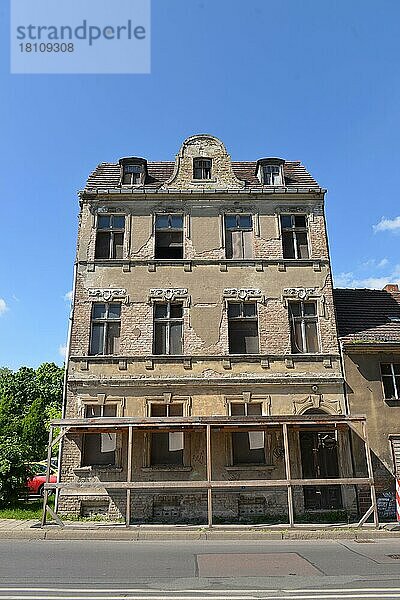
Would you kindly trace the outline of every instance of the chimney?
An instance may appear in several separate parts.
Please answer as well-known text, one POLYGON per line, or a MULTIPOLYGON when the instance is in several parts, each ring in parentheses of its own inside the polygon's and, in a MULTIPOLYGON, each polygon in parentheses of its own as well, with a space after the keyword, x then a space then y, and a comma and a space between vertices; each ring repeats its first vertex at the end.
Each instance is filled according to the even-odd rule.
POLYGON ((383 289, 383 290, 388 292, 389 293, 398 293, 399 291, 399 289, 398 284, 387 284, 383 289))

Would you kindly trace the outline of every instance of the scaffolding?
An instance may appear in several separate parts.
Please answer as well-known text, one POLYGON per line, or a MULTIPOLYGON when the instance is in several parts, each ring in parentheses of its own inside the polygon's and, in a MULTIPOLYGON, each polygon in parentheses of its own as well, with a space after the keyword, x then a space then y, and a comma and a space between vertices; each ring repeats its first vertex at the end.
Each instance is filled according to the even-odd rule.
POLYGON ((343 416, 311 414, 300 416, 228 416, 168 417, 145 417, 102 417, 52 420, 50 429, 47 462, 46 482, 44 486, 43 511, 41 526, 46 526, 47 514, 60 526, 64 525, 63 521, 48 504, 49 494, 54 491, 58 494, 62 491, 64 495, 79 496, 91 495, 109 490, 123 490, 126 494, 126 504, 125 523, 128 528, 131 523, 131 497, 132 491, 182 492, 186 490, 207 491, 207 527, 213 527, 213 492, 238 490, 242 491, 263 490, 274 488, 286 488, 289 526, 294 528, 294 511, 293 488, 299 486, 363 485, 370 488, 371 505, 356 525, 361 528, 372 514, 374 526, 378 527, 379 523, 371 456, 365 416, 343 416), (298 428, 305 426, 318 426, 321 430, 344 425, 363 440, 368 477, 343 477, 315 479, 293 478, 290 459, 290 438, 288 434, 291 428, 298 428), (205 480, 155 481, 133 481, 133 433, 136 429, 148 432, 193 431, 203 430, 205 434, 206 459, 205 480), (257 479, 217 480, 213 479, 211 434, 213 430, 226 431, 268 431, 270 427, 282 429, 285 471, 286 479, 257 479), (86 482, 74 481, 50 483, 52 447, 69 434, 102 433, 117 433, 127 431, 127 467, 125 481, 94 481, 86 482), (54 436, 55 430, 60 430, 58 434, 54 436))

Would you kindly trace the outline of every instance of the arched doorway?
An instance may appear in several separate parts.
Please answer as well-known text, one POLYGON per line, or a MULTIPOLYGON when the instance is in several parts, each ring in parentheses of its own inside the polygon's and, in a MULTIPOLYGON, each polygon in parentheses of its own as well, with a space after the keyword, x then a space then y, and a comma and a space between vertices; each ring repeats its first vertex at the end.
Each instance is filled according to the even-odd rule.
MULTIPOLYGON (((310 425, 299 432, 300 440, 302 471, 303 478, 308 479, 317 479, 334 478, 339 477, 338 444, 337 431, 331 428, 322 428, 314 425, 310 425)), ((304 495, 304 506, 306 510, 333 510, 342 508, 342 497, 340 485, 332 485, 316 486, 308 485, 303 487, 304 495)), ((303 414, 314 415, 327 414, 323 409, 309 409, 303 414)))

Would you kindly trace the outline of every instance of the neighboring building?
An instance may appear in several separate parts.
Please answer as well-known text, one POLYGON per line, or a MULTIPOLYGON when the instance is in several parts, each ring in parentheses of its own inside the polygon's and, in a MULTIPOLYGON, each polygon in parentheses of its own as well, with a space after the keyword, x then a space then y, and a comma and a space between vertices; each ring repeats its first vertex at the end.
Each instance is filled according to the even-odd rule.
POLYGON ((123 158, 117 163, 101 163, 91 175, 80 195, 80 216, 72 324, 67 367, 65 417, 61 424, 68 427, 62 446, 60 513, 123 515, 130 522, 203 522, 210 518, 212 500, 214 518, 220 521, 294 520, 289 508, 293 499, 295 516, 311 511, 346 510, 348 514, 358 513, 355 485, 337 485, 337 477, 353 477, 349 429, 334 310, 331 274, 324 214, 324 191, 300 163, 269 157, 252 162, 232 162, 222 142, 210 135, 197 135, 185 140, 174 162, 150 162, 137 157, 123 158), (302 485, 302 479, 333 478, 333 485, 302 485), (209 487, 200 490, 199 482, 205 479, 209 487))
POLYGON ((350 414, 366 414, 367 420, 378 502, 382 518, 395 517, 395 486, 394 475, 400 476, 400 293, 397 285, 388 285, 382 290, 360 289, 334 289, 334 296, 340 340, 343 351, 344 370, 350 414))

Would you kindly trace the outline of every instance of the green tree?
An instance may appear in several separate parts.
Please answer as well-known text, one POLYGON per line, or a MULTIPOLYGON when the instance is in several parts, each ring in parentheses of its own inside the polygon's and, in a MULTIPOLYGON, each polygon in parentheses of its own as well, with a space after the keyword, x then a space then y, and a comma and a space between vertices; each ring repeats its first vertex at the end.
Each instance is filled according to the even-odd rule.
POLYGON ((46 455, 50 420, 59 417, 61 413, 63 373, 63 369, 52 363, 45 363, 35 369, 23 367, 14 373, 8 369, 0 369, 0 505, 8 505, 13 503, 25 490, 27 463, 44 459, 46 455))

